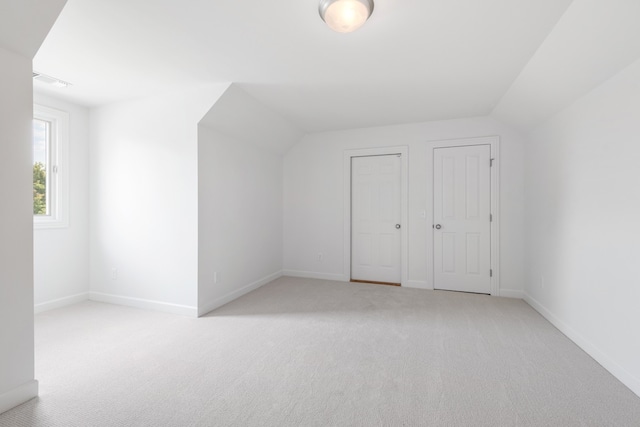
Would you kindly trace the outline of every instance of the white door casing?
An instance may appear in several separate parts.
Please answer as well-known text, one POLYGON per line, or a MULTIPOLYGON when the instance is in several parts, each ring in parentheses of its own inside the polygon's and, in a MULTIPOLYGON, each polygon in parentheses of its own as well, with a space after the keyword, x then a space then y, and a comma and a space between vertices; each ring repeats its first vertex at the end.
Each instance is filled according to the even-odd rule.
POLYGON ((351 180, 352 173, 351 168, 352 159, 356 157, 391 155, 400 155, 401 171, 401 194, 400 221, 401 227, 400 231, 401 249, 400 254, 401 276, 400 285, 405 286, 407 282, 408 270, 408 235, 409 227, 408 206, 409 150, 407 146, 390 146, 388 147, 365 148, 359 149, 348 149, 343 152, 343 226, 343 242, 344 246, 343 255, 343 269, 342 280, 347 282, 351 280, 352 237, 351 224, 351 193, 352 189, 351 180))
POLYGON ((401 283, 401 156, 397 154, 376 156, 356 157, 351 158, 351 244, 352 248, 351 265, 351 279, 374 282, 401 283))
POLYGON ((491 145, 481 145, 435 148, 433 152, 433 232, 434 288, 479 293, 492 293, 491 270, 491 145))

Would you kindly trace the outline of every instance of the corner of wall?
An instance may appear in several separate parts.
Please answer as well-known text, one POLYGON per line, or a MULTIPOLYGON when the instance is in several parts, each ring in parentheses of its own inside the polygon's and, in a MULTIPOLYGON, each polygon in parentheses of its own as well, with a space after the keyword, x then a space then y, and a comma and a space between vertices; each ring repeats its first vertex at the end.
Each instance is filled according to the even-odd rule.
POLYGON ((0 414, 28 401, 38 396, 39 385, 37 380, 32 380, 12 389, 4 393, 0 394, 0 414))

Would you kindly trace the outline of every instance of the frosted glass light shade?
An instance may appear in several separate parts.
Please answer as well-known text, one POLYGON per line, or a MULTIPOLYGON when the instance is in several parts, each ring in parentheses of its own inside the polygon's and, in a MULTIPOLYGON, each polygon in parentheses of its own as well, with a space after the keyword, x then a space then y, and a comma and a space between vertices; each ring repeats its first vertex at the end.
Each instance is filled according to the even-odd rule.
POLYGON ((319 6, 319 11, 320 15, 325 22, 332 30, 343 33, 346 33, 354 31, 362 26, 370 16, 374 8, 373 0, 321 0, 319 6))

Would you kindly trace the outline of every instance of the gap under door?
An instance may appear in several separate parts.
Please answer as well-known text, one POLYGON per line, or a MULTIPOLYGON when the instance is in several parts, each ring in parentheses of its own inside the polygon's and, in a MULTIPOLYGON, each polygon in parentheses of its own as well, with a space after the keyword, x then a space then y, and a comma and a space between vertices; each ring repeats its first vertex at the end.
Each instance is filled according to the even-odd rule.
POLYGON ((351 280, 373 283, 400 285, 401 277, 401 154, 355 157, 351 160, 351 280))

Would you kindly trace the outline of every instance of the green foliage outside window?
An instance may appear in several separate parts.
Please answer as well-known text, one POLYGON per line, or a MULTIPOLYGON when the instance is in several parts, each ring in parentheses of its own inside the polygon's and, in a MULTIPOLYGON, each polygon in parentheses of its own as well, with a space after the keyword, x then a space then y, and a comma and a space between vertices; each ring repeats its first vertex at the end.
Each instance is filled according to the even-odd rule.
POLYGON ((40 162, 36 162, 33 166, 33 215, 47 215, 46 200, 46 169, 44 164, 40 162))

